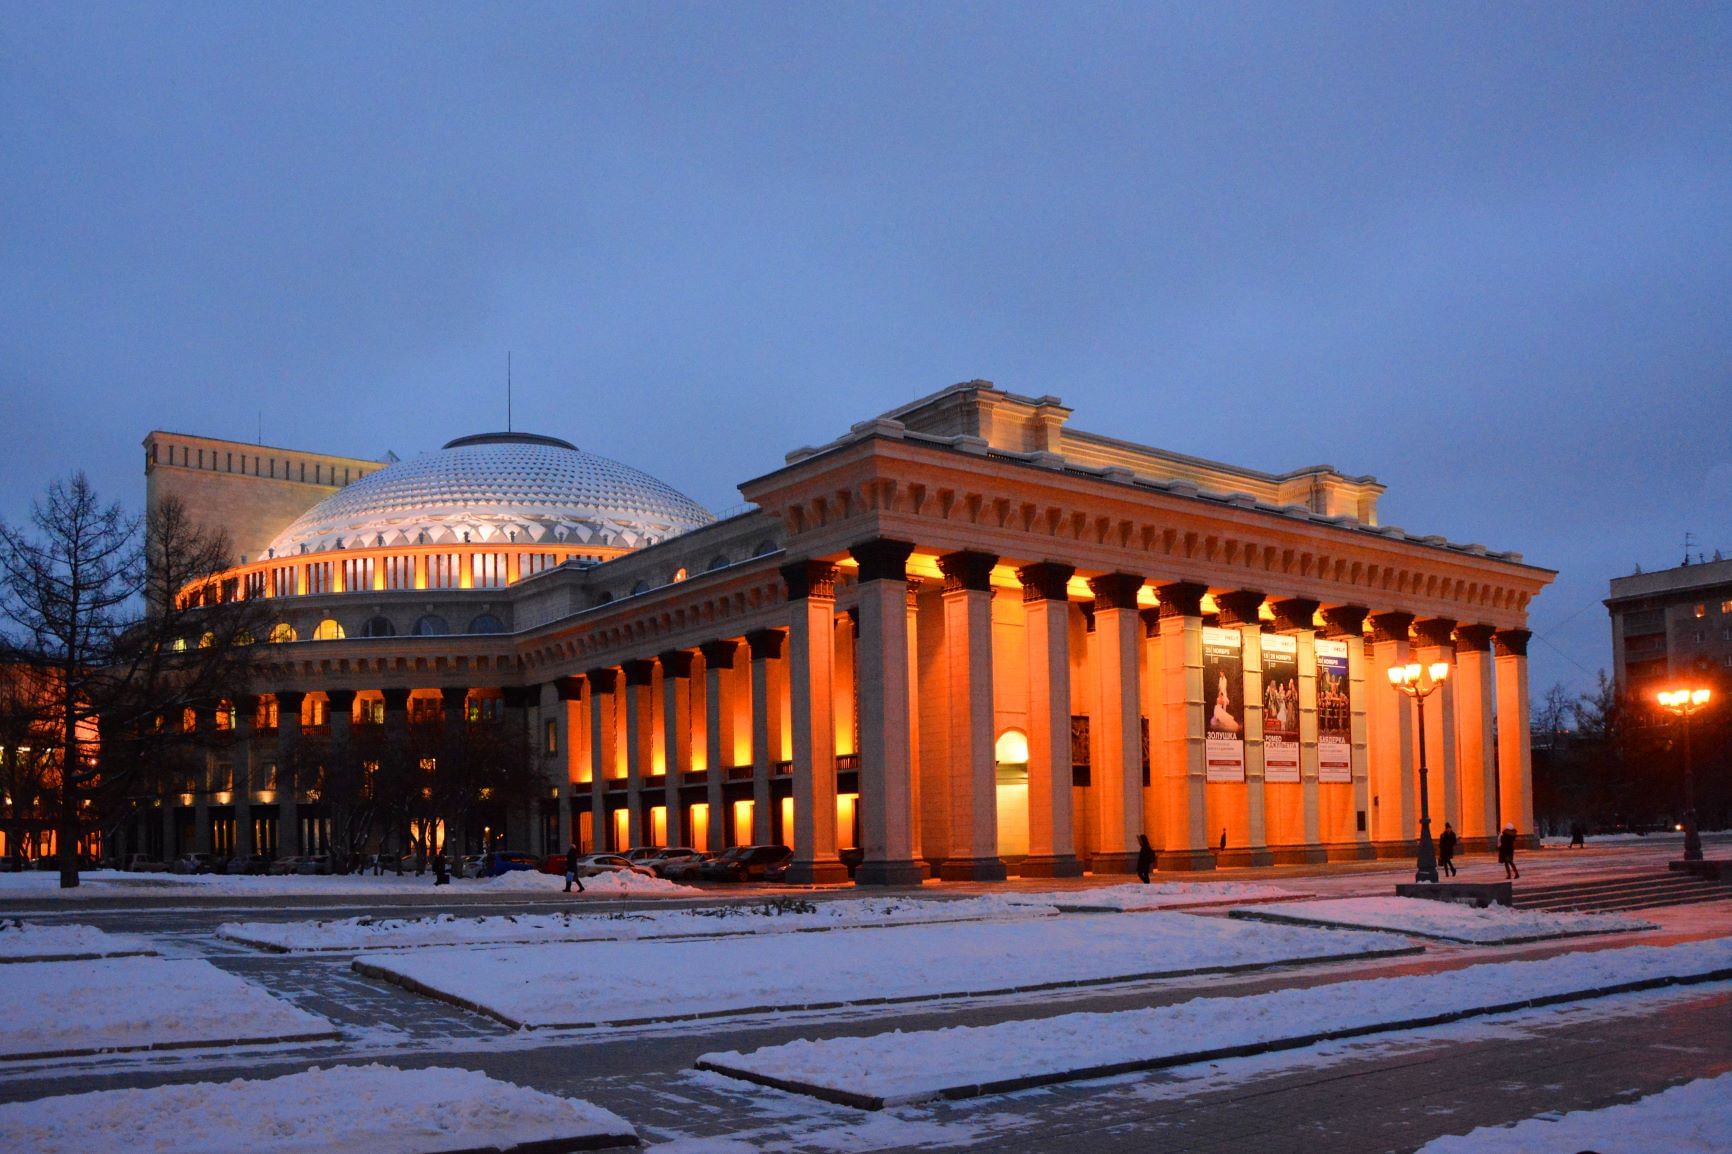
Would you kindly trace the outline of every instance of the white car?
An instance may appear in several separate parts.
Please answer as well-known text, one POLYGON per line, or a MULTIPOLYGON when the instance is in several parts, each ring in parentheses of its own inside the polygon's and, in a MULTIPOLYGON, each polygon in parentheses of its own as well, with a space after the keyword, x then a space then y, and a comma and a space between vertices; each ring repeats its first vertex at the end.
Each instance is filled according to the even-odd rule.
POLYGON ((627 872, 650 877, 655 877, 654 871, 646 866, 632 862, 622 855, 610 853, 587 855, 578 859, 576 865, 576 872, 578 877, 593 877, 604 873, 627 872))

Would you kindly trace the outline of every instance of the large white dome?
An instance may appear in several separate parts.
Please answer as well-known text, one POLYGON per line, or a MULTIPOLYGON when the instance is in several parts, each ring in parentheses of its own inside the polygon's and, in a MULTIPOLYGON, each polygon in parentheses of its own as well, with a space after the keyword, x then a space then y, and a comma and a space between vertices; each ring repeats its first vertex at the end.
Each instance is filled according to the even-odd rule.
POLYGON ((579 449, 560 439, 525 433, 492 433, 457 438, 438 451, 391 465, 350 484, 301 515, 271 543, 276 558, 335 549, 424 544, 496 543, 586 545, 631 549, 658 542, 712 521, 714 516, 691 499, 641 471, 579 449))

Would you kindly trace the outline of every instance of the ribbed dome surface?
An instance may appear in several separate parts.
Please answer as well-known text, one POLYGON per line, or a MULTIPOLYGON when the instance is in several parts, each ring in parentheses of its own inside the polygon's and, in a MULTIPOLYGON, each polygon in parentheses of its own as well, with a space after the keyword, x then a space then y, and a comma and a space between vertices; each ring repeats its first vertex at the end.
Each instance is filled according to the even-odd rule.
POLYGON ((694 501, 638 469, 583 451, 555 438, 517 432, 460 437, 436 452, 391 465, 350 484, 301 515, 271 543, 277 558, 334 549, 425 544, 534 543, 638 548, 713 521, 713 516, 694 501))

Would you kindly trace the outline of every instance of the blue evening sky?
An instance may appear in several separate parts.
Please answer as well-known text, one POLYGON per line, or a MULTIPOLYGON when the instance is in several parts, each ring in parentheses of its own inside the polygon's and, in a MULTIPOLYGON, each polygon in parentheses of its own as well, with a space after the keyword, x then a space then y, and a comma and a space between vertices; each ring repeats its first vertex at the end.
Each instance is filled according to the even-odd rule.
POLYGON ((34 4, 0 2, 0 511, 15 519, 50 477, 85 468, 104 494, 142 504, 141 439, 152 427, 252 440, 337 453, 406 456, 503 423, 506 352, 515 364, 516 422, 645 468, 715 509, 739 502, 734 484, 901 401, 970 377, 1067 400, 1076 426, 1267 470, 1324 462, 1386 482, 1385 522, 1521 552, 1562 575, 1533 608, 1535 694, 1555 680, 1582 688, 1610 658, 1602 599, 1608 577, 1677 563, 1685 531, 1732 555, 1732 7, 1688 4, 411 4, 34 4))

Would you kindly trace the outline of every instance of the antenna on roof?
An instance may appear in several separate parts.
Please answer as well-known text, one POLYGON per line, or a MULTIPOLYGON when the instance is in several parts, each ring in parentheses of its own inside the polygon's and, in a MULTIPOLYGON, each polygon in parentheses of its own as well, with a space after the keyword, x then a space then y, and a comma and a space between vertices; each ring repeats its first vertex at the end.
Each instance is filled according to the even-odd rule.
POLYGON ((262 422, 262 408, 258 410, 258 422, 257 426, 258 432, 258 444, 263 445, 262 422))
POLYGON ((1687 566, 1691 564, 1690 551, 1696 544, 1693 532, 1686 531, 1684 535, 1683 549, 1684 553, 1683 565, 1687 566))
POLYGON ((511 353, 508 349, 508 368, 507 391, 507 431, 512 431, 511 378, 511 353))

